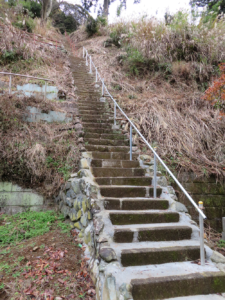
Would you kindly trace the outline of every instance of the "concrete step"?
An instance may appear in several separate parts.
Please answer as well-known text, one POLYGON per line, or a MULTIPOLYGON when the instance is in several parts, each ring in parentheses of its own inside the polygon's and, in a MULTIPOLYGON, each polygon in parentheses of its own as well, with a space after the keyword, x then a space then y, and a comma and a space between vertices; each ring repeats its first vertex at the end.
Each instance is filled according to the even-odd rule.
POLYGON ((141 228, 130 229, 128 228, 122 229, 124 228, 116 229, 114 231, 114 241, 117 243, 132 243, 133 241, 137 241, 141 242, 148 241, 156 242, 157 241, 170 241, 187 240, 191 238, 192 230, 192 228, 187 226, 183 226, 175 225, 174 226, 168 225, 164 225, 166 226, 162 226, 141 228))
MULTIPOLYGON (((111 127, 109 128, 96 128, 86 127, 88 128, 84 128, 84 131, 89 134, 91 133, 100 134, 108 134, 112 133, 112 129, 111 127)), ((115 131, 116 134, 121 134, 120 131, 115 131)))
POLYGON ((91 163, 92 166, 95 167, 107 167, 128 168, 132 168, 139 167, 139 161, 121 160, 103 159, 93 159, 91 163))
POLYGON ((106 139, 102 139, 86 138, 85 136, 85 142, 88 142, 88 144, 93 145, 100 145, 117 146, 127 146, 129 145, 129 141, 127 140, 116 140, 106 139))
POLYGON ((103 103, 105 106, 105 103, 101 102, 97 99, 99 99, 99 95, 98 98, 95 94, 95 96, 92 97, 94 98, 89 99, 91 98, 86 99, 86 100, 84 99, 80 100, 79 98, 77 101, 79 108, 81 103, 81 105, 84 105, 89 106, 89 108, 95 107, 96 104, 98 106, 103 103))
MULTIPOLYGON (((133 186, 131 185, 138 186, 151 186, 152 180, 152 178, 150 177, 111 177, 105 177, 100 178, 96 177, 95 180, 99 185, 126 185, 133 186)), ((120 176, 123 176, 121 173, 120 176)), ((124 169, 119 169, 122 170, 124 169)))
POLYGON ((193 261, 200 258, 200 246, 190 246, 188 247, 171 247, 151 248, 135 249, 131 248, 131 249, 122 250, 121 257, 121 262, 124 267, 133 266, 149 265, 151 264, 155 265, 158 264, 162 264, 172 262, 193 261))
POLYGON ((186 275, 175 276, 155 277, 144 279, 135 279, 131 280, 133 300, 147 300, 164 299, 170 297, 174 297, 207 294, 217 293, 221 293, 225 292, 225 273, 221 272, 203 272, 201 273, 194 273, 186 275))
POLYGON ((112 146, 96 145, 88 145, 84 147, 88 150, 87 151, 104 152, 121 152, 128 153, 130 149, 128 146, 112 146))
POLYGON ((99 139, 103 139, 120 140, 126 140, 127 138, 127 137, 120 133, 114 134, 94 133, 86 133, 85 136, 85 138, 99 139))
POLYGON ((96 102, 94 106, 91 106, 83 100, 79 100, 78 104, 79 108, 79 109, 84 110, 91 110, 89 109, 96 111, 106 110, 105 109, 105 103, 100 102, 96 102))
POLYGON ((84 111, 79 109, 79 115, 82 119, 86 118, 91 119, 89 118, 98 119, 104 119, 104 117, 107 121, 109 117, 110 118, 113 119, 113 114, 111 113, 106 112, 102 111, 96 112, 98 111, 90 111, 88 114, 86 110, 84 113, 84 111))
MULTIPOLYGON (((93 159, 97 159, 112 160, 129 160, 130 156, 131 155, 123 152, 103 152, 93 151, 92 154, 93 159)), ((135 161, 136 163, 138 155, 139 154, 134 154, 134 152, 132 156, 133 158, 132 162, 135 161)))
POLYGON ((138 210, 163 210, 168 209, 169 205, 169 204, 168 200, 159 199, 155 199, 149 198, 150 199, 142 198, 127 198, 129 199, 123 198, 119 199, 115 198, 106 198, 102 201, 104 201, 104 208, 107 210, 138 210))
POLYGON ((83 127, 86 128, 102 128, 106 129, 105 128, 113 130, 112 129, 112 124, 106 123, 98 123, 86 122, 82 122, 83 127))
POLYGON ((222 295, 216 294, 203 295, 187 296, 181 297, 171 298, 163 299, 166 300, 224 300, 225 298, 225 294, 223 293, 222 295))
MULTIPOLYGON (((92 169, 94 177, 133 177, 144 176, 145 174, 145 170, 141 168, 108 168, 110 167, 103 168, 93 167, 92 169)), ((135 179, 132 181, 135 182, 135 179)), ((138 177, 136 180, 138 181, 138 177)), ((138 185, 140 185, 139 183, 138 185)), ((118 180, 119 182, 119 179, 118 180)), ((150 184, 150 181, 149 182, 150 184)), ((105 183, 104 184, 105 186, 105 183)))
MULTIPOLYGON (((89 122, 87 123, 91 122, 95 124, 98 123, 107 123, 105 124, 109 123, 111 124, 115 121, 113 119, 105 118, 93 118, 89 116, 90 117, 81 117, 81 120, 84 122, 89 122)), ((113 125, 109 125, 111 126, 113 125)))
MULTIPOLYGON (((139 186, 114 186, 108 185, 110 186, 100 186, 100 191, 102 196, 105 197, 114 197, 119 198, 124 197, 122 198, 133 197, 147 197, 145 198, 153 197, 153 187, 139 186)), ((162 192, 162 189, 158 187, 157 190, 157 197, 161 197, 160 196, 162 192)))
POLYGON ((165 223, 174 223, 179 222, 180 218, 179 213, 175 212, 164 211, 150 212, 129 212, 125 211, 127 212, 110 212, 109 216, 111 221, 113 225, 123 225, 142 224, 146 224, 165 223))
POLYGON ((83 90, 83 91, 80 90, 75 92, 79 95, 85 94, 86 96, 86 94, 89 95, 89 94, 93 97, 97 96, 95 97, 98 98, 96 97, 100 98, 100 93, 98 92, 94 92, 93 90, 87 91, 83 90))

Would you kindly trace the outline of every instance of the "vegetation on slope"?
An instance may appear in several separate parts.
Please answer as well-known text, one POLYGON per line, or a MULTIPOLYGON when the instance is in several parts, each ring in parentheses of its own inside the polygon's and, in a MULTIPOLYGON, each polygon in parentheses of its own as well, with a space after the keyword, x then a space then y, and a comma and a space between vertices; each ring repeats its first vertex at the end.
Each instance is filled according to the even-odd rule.
POLYGON ((79 156, 79 152, 77 144, 77 136, 75 130, 71 128, 71 124, 61 124, 53 123, 51 124, 43 122, 33 123, 27 123, 24 119, 27 106, 33 106, 39 108, 44 112, 51 110, 61 111, 60 105, 55 102, 41 99, 11 96, 1 96, 0 107, 0 130, 2 133, 0 139, 0 176, 3 181, 11 180, 21 185, 32 187, 41 192, 47 196, 51 196, 57 193, 62 183, 68 179, 70 174, 76 170, 79 156))
MULTIPOLYGON (((219 64, 225 60, 224 46, 225 25, 224 18, 220 17, 212 22, 199 22, 199 24, 189 22, 188 14, 179 11, 168 24, 144 17, 138 20, 120 21, 108 27, 108 34, 111 38, 100 37, 80 42, 77 46, 84 44, 93 56, 93 60, 112 93, 151 144, 156 147, 158 152, 172 168, 190 170, 199 175, 217 174, 219 178, 223 179, 225 175, 225 130, 224 119, 221 115, 222 105, 215 105, 203 99, 205 90, 220 73, 219 64)), ((144 152, 148 151, 136 135, 134 138, 144 152)), ((74 40, 80 35, 79 31, 73 35, 74 40)))
MULTIPOLYGON (((1 95, 0 108, 0 176, 1 180, 12 180, 20 185, 24 185, 35 188, 44 194, 49 197, 56 193, 60 186, 77 167, 77 161, 79 157, 79 151, 76 143, 77 137, 74 130, 70 130, 72 124, 65 124, 27 123, 24 119, 27 106, 33 106, 38 108, 47 113, 49 110, 64 111, 62 107, 63 103, 45 100, 24 97, 20 98, 14 96, 1 95)), ((45 26, 41 26, 39 18, 34 21, 34 31, 37 35, 30 34, 10 25, 5 24, 1 24, 0 29, 0 61, 1 71, 6 71, 46 78, 53 80, 53 84, 60 90, 66 93, 68 97, 76 98, 72 75, 69 66, 68 53, 62 45, 65 42, 63 37, 48 21, 45 26), (50 40, 58 40, 58 44, 50 40)), ((43 81, 27 78, 16 77, 12 76, 12 89, 14 90, 16 84, 35 83, 43 85, 43 81)), ((1 86, 7 90, 9 80, 9 76, 0 76, 1 86)))
POLYGON ((82 241, 78 238, 78 234, 75 230, 71 230, 70 224, 64 221, 64 217, 52 211, 45 212, 28 212, 10 216, 0 214, 0 299, 8 300, 33 299, 41 300, 66 299, 84 299, 88 300, 95 299, 95 292, 93 283, 87 271, 87 259, 84 255, 85 247, 82 246, 82 241))

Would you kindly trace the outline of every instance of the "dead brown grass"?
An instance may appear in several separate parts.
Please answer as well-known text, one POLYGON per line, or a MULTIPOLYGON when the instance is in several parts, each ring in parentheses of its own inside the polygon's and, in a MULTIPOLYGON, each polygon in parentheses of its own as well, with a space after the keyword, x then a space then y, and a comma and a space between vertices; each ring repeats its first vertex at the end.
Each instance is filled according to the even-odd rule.
POLYGON ((1 133, 0 140, 0 157, 1 173, 0 175, 2 180, 10 180, 22 185, 28 186, 34 188, 38 191, 49 197, 56 194, 61 184, 68 179, 69 174, 76 170, 79 157, 79 151, 76 144, 77 136, 75 130, 70 130, 71 124, 63 124, 31 123, 24 122, 24 118, 26 111, 26 106, 33 106, 38 107, 46 111, 53 110, 61 110, 59 105, 50 101, 39 100, 32 98, 19 98, 15 96, 2 96, 0 103, 0 129, 1 133))
MULTIPOLYGON (((188 86, 182 79, 174 85, 172 85, 165 81, 159 73, 150 74, 141 79, 127 76, 121 64, 121 57, 126 54, 123 49, 119 49, 116 47, 104 48, 103 43, 108 37, 98 37, 79 43, 80 46, 84 45, 92 55, 94 62, 106 84, 112 94, 149 142, 155 147, 157 147, 157 151, 164 160, 171 165, 175 165, 178 169, 182 167, 186 170, 191 170, 200 175, 214 174, 223 179, 225 176, 225 127, 224 119, 219 118, 219 112, 215 110, 200 98, 204 95, 198 90, 196 86, 188 86)), ((177 63, 173 67, 178 76, 186 76, 189 72, 189 64, 177 63)), ((137 136, 134 138, 145 153, 147 149, 137 136)), ((81 47, 79 55, 82 55, 81 47)))
MULTIPOLYGON (((67 51, 50 44, 48 40, 44 39, 45 37, 49 38, 50 37, 58 40, 58 46, 63 46, 64 37, 48 24, 44 27, 40 27, 39 21, 37 19, 37 28, 36 26, 37 33, 41 33, 45 32, 44 36, 41 39, 16 28, 10 25, 5 25, 1 27, 2 31, 0 35, 0 50, 2 54, 0 57, 0 65, 2 65, 2 71, 9 71, 15 73, 26 74, 51 79, 58 88, 63 90, 75 98, 75 90, 73 86, 73 78, 69 67, 69 63, 67 51), (5 54, 10 54, 10 57, 5 58, 5 54)), ((18 77, 13 77, 13 83, 15 84, 21 82, 25 83, 30 82, 30 79, 22 79, 18 77)))

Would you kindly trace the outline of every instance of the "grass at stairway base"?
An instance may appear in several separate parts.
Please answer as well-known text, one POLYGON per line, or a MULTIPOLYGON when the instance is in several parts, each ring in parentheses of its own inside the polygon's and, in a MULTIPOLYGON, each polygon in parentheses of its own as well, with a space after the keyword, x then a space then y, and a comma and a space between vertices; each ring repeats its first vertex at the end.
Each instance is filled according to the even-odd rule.
POLYGON ((78 247, 77 233, 70 228, 70 224, 64 222, 64 217, 53 212, 31 212, 10 216, 2 215, 0 221, 0 240, 4 229, 5 235, 8 227, 13 228, 15 233, 12 237, 8 231, 11 240, 6 243, 0 242, 0 300, 39 299, 39 300, 52 299, 63 296, 67 299, 95 299, 95 294, 94 287, 86 268, 86 261, 82 259, 84 248, 78 247), (91 288, 90 295, 86 294, 91 288), (16 238, 18 233, 19 240, 16 238))

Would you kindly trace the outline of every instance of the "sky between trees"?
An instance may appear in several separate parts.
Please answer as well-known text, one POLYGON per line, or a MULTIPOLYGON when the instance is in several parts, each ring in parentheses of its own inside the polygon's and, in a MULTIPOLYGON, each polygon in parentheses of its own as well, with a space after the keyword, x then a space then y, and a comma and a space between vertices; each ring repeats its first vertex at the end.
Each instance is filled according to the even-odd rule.
MULTIPOLYGON (((127 9, 122 9, 121 16, 123 18, 137 17, 141 15, 147 14, 149 16, 154 16, 161 19, 164 18, 165 11, 169 11, 170 13, 174 13, 180 9, 183 9, 190 10, 189 0, 169 0, 171 1, 165 0, 141 0, 141 4, 133 4, 134 0, 127 0, 127 9)), ((109 22, 111 23, 115 21, 117 17, 116 15, 117 13, 117 9, 121 1, 117 0, 110 5, 109 13, 109 22)), ((81 4, 81 0, 66 0, 67 2, 75 4, 81 4)), ((98 14, 93 10, 95 9, 91 9, 91 13, 94 17, 98 14)), ((99 4, 103 5, 103 0, 99 0, 99 4)))

